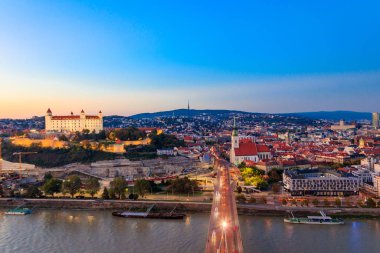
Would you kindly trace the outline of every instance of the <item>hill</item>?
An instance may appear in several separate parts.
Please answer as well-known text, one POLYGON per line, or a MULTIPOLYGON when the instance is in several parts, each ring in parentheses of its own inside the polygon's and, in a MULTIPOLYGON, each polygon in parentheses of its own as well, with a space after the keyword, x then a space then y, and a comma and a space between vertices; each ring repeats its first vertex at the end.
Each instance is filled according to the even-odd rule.
POLYGON ((185 109, 175 109, 177 110, 164 111, 160 112, 148 113, 143 113, 130 116, 130 118, 137 119, 149 118, 164 117, 178 116, 187 117, 192 117, 206 115, 214 115, 212 116, 220 115, 220 116, 234 113, 245 114, 252 114, 252 113, 240 111, 232 110, 201 110, 189 109, 191 110, 185 109))

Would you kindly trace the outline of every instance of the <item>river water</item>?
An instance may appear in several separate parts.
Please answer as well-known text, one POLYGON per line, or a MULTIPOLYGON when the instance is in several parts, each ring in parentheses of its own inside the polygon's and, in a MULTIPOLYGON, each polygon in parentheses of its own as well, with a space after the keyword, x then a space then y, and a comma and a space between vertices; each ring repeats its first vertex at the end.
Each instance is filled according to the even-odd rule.
MULTIPOLYGON (((128 219, 113 217, 109 211, 50 210, 35 210, 34 214, 27 216, 10 216, 0 215, 0 252, 41 253, 70 252, 81 253, 121 253, 125 252, 136 253, 154 253, 174 252, 193 253, 204 252, 205 243, 209 220, 209 216, 205 214, 191 214, 184 221, 128 219)), ((270 253, 278 252, 337 253, 380 252, 380 220, 347 220, 345 225, 338 226, 304 225, 283 224, 282 218, 241 216, 240 220, 241 230, 245 252, 270 253)))

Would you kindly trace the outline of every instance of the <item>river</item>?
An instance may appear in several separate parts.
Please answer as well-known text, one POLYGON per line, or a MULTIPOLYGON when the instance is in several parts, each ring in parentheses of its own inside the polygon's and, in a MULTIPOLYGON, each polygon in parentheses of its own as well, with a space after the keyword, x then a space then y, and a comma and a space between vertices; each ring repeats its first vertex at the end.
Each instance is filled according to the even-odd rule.
MULTIPOLYGON (((205 214, 190 214, 187 219, 181 221, 128 219, 113 217, 109 211, 52 210, 51 210, 35 210, 34 214, 27 216, 10 216, 0 215, 0 253, 7 253, 56 253, 75 253, 94 253, 98 252, 117 253, 129 252, 134 253, 157 253, 172 252, 191 253, 204 252, 205 243, 209 220, 209 216, 205 214)), ((267 253, 284 252, 288 253, 297 252, 317 253, 342 252, 348 253, 369 252, 379 252, 380 246, 380 220, 347 220, 345 225, 332 226, 324 225, 300 225, 284 224, 281 217, 262 217, 240 216, 241 230, 245 252, 267 253)))

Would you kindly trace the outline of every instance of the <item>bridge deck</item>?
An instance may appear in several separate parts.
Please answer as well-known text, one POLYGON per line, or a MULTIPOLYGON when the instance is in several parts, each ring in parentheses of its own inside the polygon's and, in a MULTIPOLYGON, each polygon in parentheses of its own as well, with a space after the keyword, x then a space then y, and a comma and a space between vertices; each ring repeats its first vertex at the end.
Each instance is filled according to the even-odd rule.
POLYGON ((234 253, 239 253, 243 252, 242 242, 241 237, 239 224, 236 205, 230 174, 230 165, 224 160, 220 159, 215 155, 215 167, 217 171, 217 179, 215 187, 208 235, 206 246, 206 253, 223 253, 227 252, 234 253))

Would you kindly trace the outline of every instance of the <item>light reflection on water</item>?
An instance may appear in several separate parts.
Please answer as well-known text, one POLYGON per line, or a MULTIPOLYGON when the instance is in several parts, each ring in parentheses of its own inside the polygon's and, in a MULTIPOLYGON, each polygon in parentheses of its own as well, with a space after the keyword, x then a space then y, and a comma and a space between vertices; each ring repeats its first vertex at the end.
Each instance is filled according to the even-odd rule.
MULTIPOLYGON (((0 215, 0 253, 17 252, 23 253, 36 252, 44 253, 59 252, 79 252, 83 253, 104 252, 162 253, 169 252, 187 252, 192 253, 203 252, 209 223, 209 214, 191 214, 182 221, 175 220, 131 219, 125 219, 111 216, 111 212, 105 211, 46 210, 36 210, 31 216, 8 216, 0 215)), ((284 224, 282 218, 240 216, 241 230, 245 252, 266 253, 284 252, 289 253, 303 252, 312 253, 347 252, 377 252, 380 247, 380 220, 362 220, 346 221, 346 224, 341 226, 284 224)))

